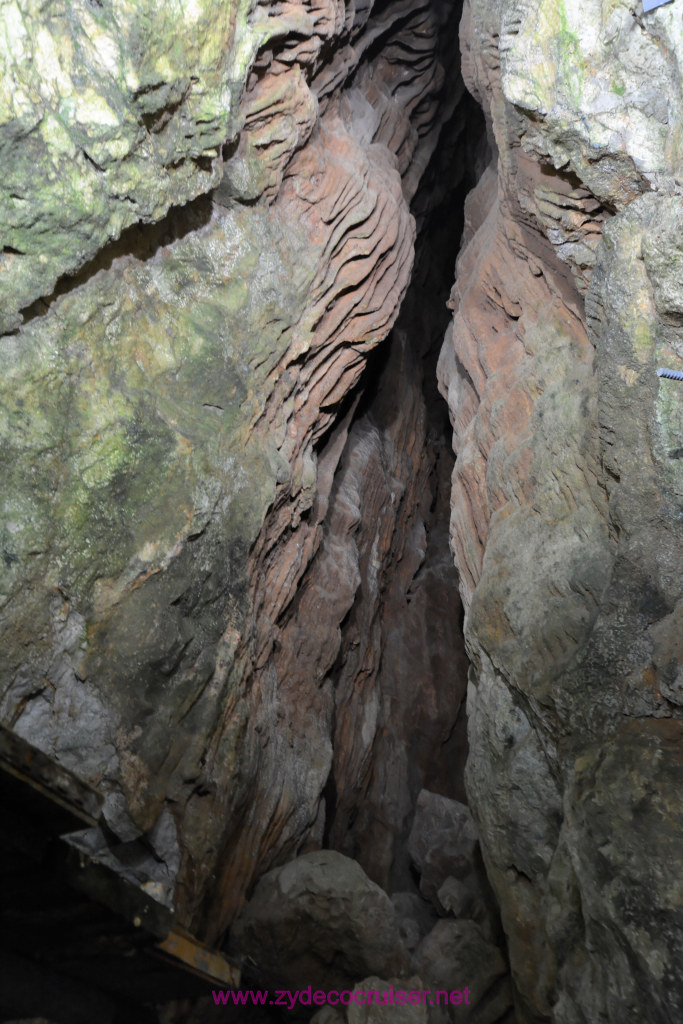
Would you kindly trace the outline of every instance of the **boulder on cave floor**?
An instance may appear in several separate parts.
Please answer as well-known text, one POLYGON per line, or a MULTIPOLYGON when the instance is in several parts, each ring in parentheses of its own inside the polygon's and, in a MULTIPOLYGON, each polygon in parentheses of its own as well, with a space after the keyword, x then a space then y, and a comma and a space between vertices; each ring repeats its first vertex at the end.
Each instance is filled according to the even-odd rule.
MULTIPOLYGON (((408 841, 408 848, 411 859, 420 875, 420 892, 431 904, 438 915, 472 919, 479 925, 487 941, 495 943, 500 939, 501 930, 497 905, 489 884, 481 857, 476 827, 469 808, 463 803, 423 789, 418 796, 415 815, 408 841)), ((407 925, 402 921, 402 926, 405 932, 407 925)), ((410 931, 414 937, 415 927, 410 931)))
POLYGON ((264 980, 277 979, 291 990, 311 987, 315 990, 350 989, 363 978, 372 975, 390 977, 404 975, 409 968, 409 955, 400 937, 398 922, 389 896, 369 879, 358 863, 334 851, 323 850, 307 854, 265 874, 258 883, 251 899, 240 914, 231 932, 231 944, 234 951, 251 957, 256 963, 256 971, 264 980))
POLYGON ((448 1018, 457 1024, 495 1024, 507 1015, 513 1001, 507 965, 501 951, 487 941, 479 925, 475 921, 445 919, 438 922, 416 950, 413 961, 414 970, 423 979, 424 987, 434 992, 468 991, 469 1004, 451 1004, 448 1008, 448 1018))
MULTIPOLYGON (((497 958, 485 984, 486 988, 483 994, 478 983, 472 988, 438 990, 433 981, 426 981, 416 973, 408 978, 392 978, 388 980, 373 976, 363 979, 346 996, 349 1005, 324 1006, 311 1017, 311 1024, 461 1024, 516 1024, 515 1010, 512 1006, 510 983, 507 977, 494 975, 499 963, 497 958)), ((481 944, 476 943, 477 952, 481 953, 481 944)), ((441 980, 449 973, 441 971, 441 980)))
POLYGON ((423 938, 430 932, 437 920, 437 916, 431 904, 415 892, 406 891, 391 894, 391 901, 397 917, 401 937, 407 949, 412 952, 423 938))
POLYGON ((421 876, 420 889, 426 898, 433 901, 439 888, 450 875, 462 879, 474 870, 478 839, 475 825, 468 807, 462 803, 423 789, 418 796, 415 815, 408 841, 408 848, 411 859, 421 876))

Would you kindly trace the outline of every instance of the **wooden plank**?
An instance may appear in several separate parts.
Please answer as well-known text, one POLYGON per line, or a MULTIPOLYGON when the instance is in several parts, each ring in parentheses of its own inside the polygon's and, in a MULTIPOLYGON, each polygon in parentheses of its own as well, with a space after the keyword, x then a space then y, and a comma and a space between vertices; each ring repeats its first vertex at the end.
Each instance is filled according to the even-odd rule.
POLYGON ((239 988, 241 977, 240 969, 229 963, 223 955, 205 946, 192 936, 176 927, 156 948, 181 963, 187 969, 214 984, 235 988, 239 988))
POLYGON ((66 853, 64 871, 67 883, 91 899, 118 914, 136 928, 140 928, 158 940, 168 935, 173 921, 173 911, 164 904, 155 899, 139 885, 124 876, 124 866, 115 864, 115 859, 107 849, 91 854, 81 846, 79 833, 60 838, 66 853))
MULTIPOLYGON (((3 913, 0 945, 5 946, 10 934, 26 958, 16 976, 7 976, 12 1014, 42 1015, 44 1003, 19 998, 33 972, 50 977, 48 1004, 60 1007, 65 1024, 84 1024, 76 1009, 82 991, 86 1018, 106 1021, 111 1012, 105 993, 118 1004, 119 992, 109 984, 113 975, 128 976, 132 999, 160 999, 171 991, 191 992, 190 986, 240 987, 240 971, 220 953, 207 947, 174 923, 174 912, 132 866, 121 862, 98 828, 102 801, 95 790, 17 734, 0 725, 0 793, 6 813, 6 828, 0 845, 15 898, 3 913), (96 925, 95 940, 88 940, 87 924, 96 925)), ((141 1006, 139 1019, 148 1022, 141 1006)), ((0 1017, 5 1008, 0 998, 0 1017)))
POLYGON ((95 825, 100 816, 102 799, 95 790, 46 754, 12 731, 0 725, 0 768, 8 782, 13 779, 29 787, 39 799, 47 801, 64 812, 62 816, 70 829, 95 825))

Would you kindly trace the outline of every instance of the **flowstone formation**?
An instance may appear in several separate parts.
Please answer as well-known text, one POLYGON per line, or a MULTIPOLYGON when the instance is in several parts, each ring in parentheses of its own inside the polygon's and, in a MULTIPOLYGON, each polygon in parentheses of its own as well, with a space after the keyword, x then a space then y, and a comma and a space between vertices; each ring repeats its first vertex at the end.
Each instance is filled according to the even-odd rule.
POLYGON ((467 3, 461 27, 464 80, 485 111, 497 158, 467 201, 465 241, 450 302, 455 313, 440 360, 440 381, 451 411, 457 460, 453 479, 451 533, 465 609, 465 637, 470 660, 468 789, 490 879, 502 909, 520 1021, 583 1024, 596 1021, 678 1021, 683 1011, 681 969, 683 906, 680 884, 681 786, 681 550, 683 394, 678 383, 657 378, 658 366, 681 369, 683 280, 680 257, 681 59, 680 9, 673 3, 642 17, 630 3, 473 2, 467 3))

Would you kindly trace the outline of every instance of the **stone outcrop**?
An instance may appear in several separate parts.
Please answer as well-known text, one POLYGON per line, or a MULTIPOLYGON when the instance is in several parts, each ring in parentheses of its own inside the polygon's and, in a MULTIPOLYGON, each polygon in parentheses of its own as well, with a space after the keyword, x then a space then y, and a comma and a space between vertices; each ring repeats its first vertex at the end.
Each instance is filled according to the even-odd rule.
MULTIPOLYGON (((415 894, 416 908, 405 893, 391 901, 382 889, 369 880, 357 862, 328 849, 304 855, 264 875, 231 929, 230 941, 235 952, 243 956, 253 985, 299 992, 346 992, 342 1000, 320 1011, 319 1024, 332 1015, 351 1024, 368 1018, 381 1020, 393 1008, 389 993, 392 988, 423 993, 413 1003, 398 1011, 414 1023, 472 1020, 484 1024, 510 1020, 512 995, 507 963, 495 941, 487 938, 481 926, 466 914, 430 921, 426 904, 415 894), (401 911, 425 932, 410 955, 401 938, 401 911), (448 1003, 443 994, 466 991, 466 998, 448 1003), (365 993, 357 1003, 350 999, 351 991, 365 993), (388 993, 383 997, 368 996, 368 991, 388 993)), ((424 792, 418 814, 424 819, 424 792)))
POLYGON ((221 176, 221 147, 236 135, 243 77, 268 34, 263 23, 248 23, 249 3, 241 0, 218 4, 202 0, 184 9, 149 1, 116 0, 111 4, 57 3, 46 13, 41 3, 3 3, 0 19, 2 97, 0 101, 0 148, 4 184, 0 213, 3 230, 0 268, 0 332, 17 327, 23 320, 18 311, 50 293, 61 275, 78 269, 131 224, 157 222, 173 205, 181 205, 216 186, 221 176), (172 45, 182 35, 184 45, 172 45))
POLYGON ((433 898, 447 878, 455 876, 463 877, 471 871, 478 839, 468 806, 424 790, 418 796, 415 813, 408 841, 408 850, 413 863, 421 878, 421 892, 427 898, 433 898))
POLYGON ((464 602, 466 643, 470 657, 468 789, 490 879, 502 908, 520 1021, 678 1020, 683 998, 678 968, 682 919, 674 836, 680 833, 680 526, 681 501, 680 444, 682 392, 656 376, 658 365, 680 366, 680 277, 678 261, 680 38, 671 4, 641 19, 629 5, 476 2, 466 7, 461 30, 465 81, 484 107, 498 157, 467 202, 465 241, 451 302, 455 314, 440 361, 440 380, 451 410, 457 459, 453 480, 451 532, 464 602))
POLYGON ((431 985, 431 992, 461 992, 467 987, 469 1004, 449 1005, 448 1018, 455 1022, 475 1021, 479 1024, 493 1024, 503 1018, 511 1005, 511 994, 506 962, 498 949, 487 942, 477 924, 470 920, 443 920, 438 922, 416 951, 414 961, 415 968, 427 987, 431 985))

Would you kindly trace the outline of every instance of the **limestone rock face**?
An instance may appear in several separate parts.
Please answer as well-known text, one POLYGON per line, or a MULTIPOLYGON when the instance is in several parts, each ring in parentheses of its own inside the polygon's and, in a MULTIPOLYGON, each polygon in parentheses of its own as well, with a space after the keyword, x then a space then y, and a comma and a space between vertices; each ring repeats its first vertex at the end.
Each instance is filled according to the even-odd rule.
MULTIPOLYGON (((8 0, 0 5, 0 690, 1 720, 96 787, 116 840, 152 849, 179 923, 216 944, 237 918, 230 941, 298 985, 354 985, 370 975, 474 990, 473 1021, 510 1021, 513 994, 518 1024, 683 1020, 680 836, 683 832, 681 538, 683 390, 656 367, 681 368, 683 296, 681 150, 683 43, 676 3, 642 15, 626 0, 469 0, 461 16, 462 81, 457 72, 460 5, 441 0, 201 0, 185 3, 8 0), (464 235, 437 378, 449 409, 457 458, 454 472, 433 377, 448 315, 442 308, 464 219, 464 235), (507 938, 512 984, 481 866, 478 840, 507 938), (452 209, 476 179, 462 218, 452 209), (468 739, 467 794, 461 779, 468 739)), ((443 1024, 443 1015, 416 1005, 409 1019, 443 1024)))
MULTIPOLYGON (((4 722, 99 788, 109 829, 128 842, 144 833, 167 868, 179 921, 214 942, 226 930, 257 876, 299 853, 330 842, 355 856, 382 885, 409 877, 408 857, 400 853, 421 787, 449 788, 450 765, 463 765, 463 744, 452 740, 464 693, 464 659, 453 565, 445 551, 448 464, 425 408, 423 353, 395 337, 393 381, 374 415, 360 408, 357 386, 373 349, 389 334, 408 286, 414 259, 415 214, 420 220, 467 172, 457 153, 468 103, 459 77, 446 84, 444 67, 457 68, 457 8, 436 0, 377 2, 214 2, 164 5, 118 1, 105 4, 4 3, 0 11, 4 92, 0 95, 1 240, 0 433, 0 710, 4 722), (446 123, 450 121, 449 180, 417 193, 446 123), (412 606, 412 623, 405 639, 391 633, 391 614, 412 606), (391 388, 399 381, 407 416, 395 421, 391 388), (420 693, 420 682, 435 675, 454 684, 420 693)), ((424 330, 424 351, 444 329, 439 314, 424 330)))
POLYGON ((4 185, 0 208, 3 233, 0 260, 0 332, 20 325, 18 311, 51 291, 59 277, 80 267, 132 223, 158 221, 172 205, 181 205, 216 186, 221 176, 220 147, 237 131, 239 95, 247 69, 267 33, 264 25, 248 24, 249 3, 244 0, 200 1, 189 6, 116 0, 106 4, 52 4, 8 2, 0 10, 0 81, 0 155, 4 185))
POLYGON ((466 643, 470 657, 468 790, 489 876, 500 903, 521 1021, 579 1024, 590 1021, 677 1020, 683 1004, 679 969, 683 915, 674 839, 683 829, 680 795, 681 435, 683 391, 657 376, 657 366, 681 367, 679 223, 680 37, 672 4, 641 18, 627 5, 475 2, 467 6, 461 28, 466 82, 485 108, 498 157, 467 202, 465 239, 451 301, 455 315, 440 358, 440 381, 450 406, 457 460, 453 478, 451 532, 465 608, 466 643))
POLYGON ((420 789, 428 782, 449 789, 462 768, 463 748, 452 736, 454 729, 459 736, 466 672, 460 637, 448 628, 459 612, 455 576, 446 548, 448 467, 443 447, 430 448, 429 424, 419 383, 422 371, 400 326, 393 337, 378 400, 352 427, 337 474, 321 557, 312 564, 307 579, 312 601, 298 607, 294 636, 309 635, 314 616, 323 627, 336 601, 344 599, 343 616, 335 609, 335 621, 347 620, 329 661, 329 679, 334 682, 335 730, 331 782, 327 791, 329 840, 334 847, 358 859, 370 876, 389 891, 412 884, 406 843, 420 789), (395 415, 397 406, 403 410, 405 418, 395 415))

